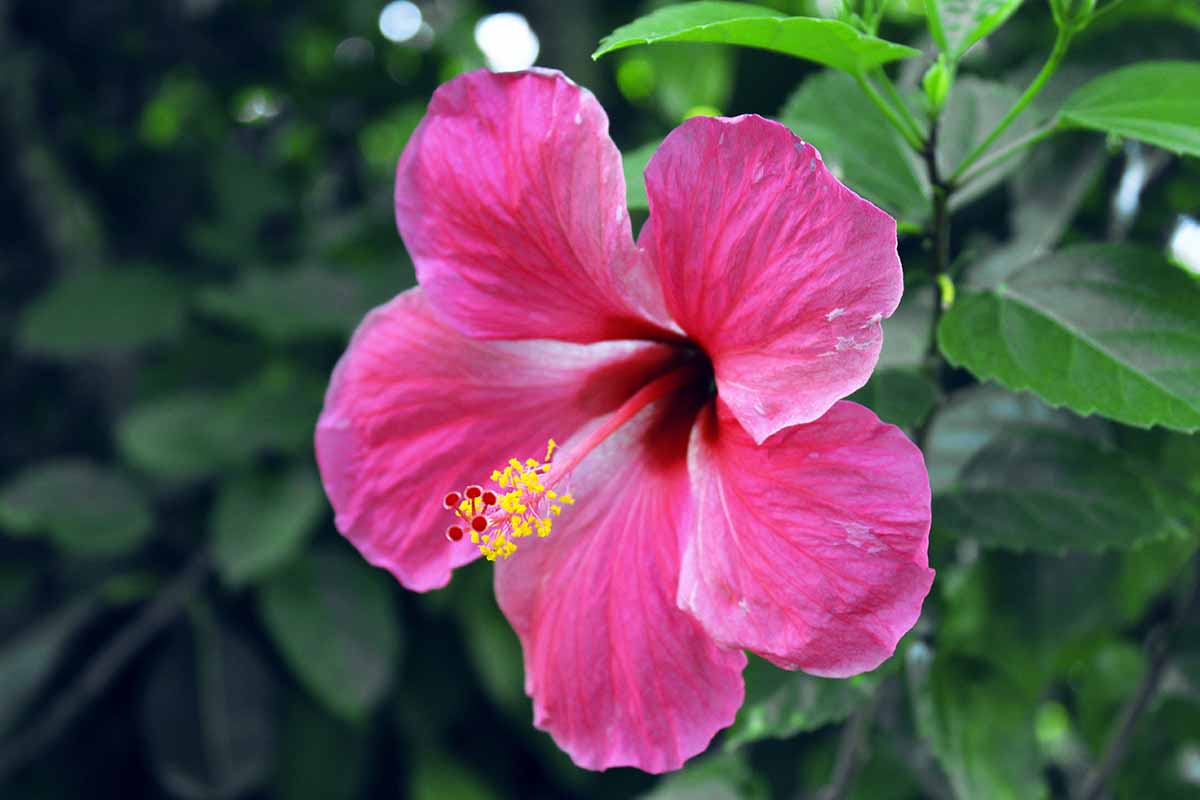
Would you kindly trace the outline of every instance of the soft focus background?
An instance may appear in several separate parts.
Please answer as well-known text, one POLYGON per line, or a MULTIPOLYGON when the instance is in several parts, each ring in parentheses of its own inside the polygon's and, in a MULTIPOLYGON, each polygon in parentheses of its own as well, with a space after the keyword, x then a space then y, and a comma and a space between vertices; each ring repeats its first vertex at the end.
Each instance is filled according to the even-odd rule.
MULTIPOLYGON (((843 743, 859 739, 864 762, 849 791, 856 798, 1062 798, 1095 761, 1156 670, 1108 792, 1124 798, 1200 797, 1200 622, 1176 618, 1194 584, 1200 453, 1193 438, 1074 417, 948 369, 936 386, 912 369, 927 348, 932 304, 919 187, 896 180, 852 82, 785 55, 698 44, 631 48, 592 62, 598 39, 650 8, 638 2, 383 0, 14 0, 0 3, 0 232, 0 797, 344 798, 657 797, 803 797, 827 784, 843 743), (419 597, 365 564, 336 532, 313 465, 311 434, 328 375, 362 313, 413 283, 412 267, 393 225, 391 198, 394 163, 439 82, 476 67, 520 68, 533 63, 560 68, 597 93, 632 164, 687 114, 756 112, 781 118, 819 145, 853 188, 912 213, 901 246, 909 287, 901 312, 887 326, 882 370, 858 398, 922 438, 939 496, 930 558, 940 573, 920 625, 878 673, 839 683, 750 665, 747 703, 737 724, 682 773, 662 780, 623 768, 598 775, 576 769, 531 722, 516 640, 494 606, 487 563, 464 568, 449 589, 419 597), (1024 532, 1017 548, 991 547, 953 495, 962 469, 985 448, 1004 447, 1034 423, 1106 443, 1049 461, 1012 462, 993 484, 993 511, 1024 532), (1115 524, 1143 545, 1099 553, 1038 546, 1115 524), (1032 477, 1064 503, 1054 518, 1024 505, 1032 477)), ((1200 270, 1200 162, 1092 134, 1072 134, 1041 145, 955 213, 954 256, 986 272, 1073 240, 1131 240, 1200 270)), ((1049 103, 1097 72, 1144 58, 1195 58, 1200 49, 1200 13, 1194 0, 1129 0, 1081 35, 1041 101, 1049 103)), ((965 60, 949 118, 976 141, 1032 76, 1055 34, 1045 1, 1032 0, 965 60)), ((929 49, 921 4, 895 1, 880 34, 929 49)), ((913 60, 894 71, 903 89, 914 88, 928 60, 913 60)), ((782 1, 769 4, 792 13, 833 14, 834 6, 782 1)))

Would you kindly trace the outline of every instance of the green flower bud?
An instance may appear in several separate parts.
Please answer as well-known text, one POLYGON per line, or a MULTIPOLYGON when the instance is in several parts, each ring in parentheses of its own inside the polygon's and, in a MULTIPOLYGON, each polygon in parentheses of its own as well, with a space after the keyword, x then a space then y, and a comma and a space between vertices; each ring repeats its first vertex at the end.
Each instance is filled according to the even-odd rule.
POLYGON ((1095 8, 1096 0, 1049 0, 1055 20, 1060 27, 1073 31, 1081 30, 1087 25, 1091 18, 1095 8))
POLYGON ((922 85, 930 111, 935 114, 939 112, 943 106, 953 83, 953 71, 948 64, 943 55, 928 69, 922 80, 922 85))

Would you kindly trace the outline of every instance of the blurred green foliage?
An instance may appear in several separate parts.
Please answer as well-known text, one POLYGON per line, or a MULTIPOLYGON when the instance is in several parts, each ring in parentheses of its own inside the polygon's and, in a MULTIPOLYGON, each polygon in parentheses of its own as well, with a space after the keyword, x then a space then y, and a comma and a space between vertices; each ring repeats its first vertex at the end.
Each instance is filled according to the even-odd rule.
MULTIPOLYGON (((1067 101, 1064 125, 1112 133, 1071 132, 1011 153, 967 180, 950 201, 957 300, 941 326, 939 344, 958 370, 933 350, 935 252, 925 237, 938 191, 920 157, 857 84, 855 71, 891 59, 901 107, 926 135, 921 80, 941 43, 949 89, 932 158, 946 174, 978 147, 1033 77, 1056 35, 1049 2, 934 1, 945 25, 928 34, 920 0, 849 4, 779 0, 750 15, 756 28, 682 34, 647 48, 634 20, 665 3, 517 2, 541 41, 539 64, 561 68, 599 95, 623 152, 635 224, 647 215, 641 172, 662 135, 693 113, 760 113, 777 118, 814 143, 843 181, 899 218, 908 293, 886 328, 881 368, 855 398, 922 441, 936 494, 931 560, 939 575, 920 622, 890 661, 874 673, 843 682, 784 672, 752 659, 745 705, 731 730, 682 772, 659 779, 629 770, 583 773, 531 724, 518 643, 495 606, 485 563, 462 569, 449 590, 414 596, 365 563, 336 532, 312 462, 312 433, 328 376, 359 318, 415 280, 392 220, 392 170, 437 83, 486 63, 472 32, 482 15, 509 8, 471 0, 421 0, 422 26, 400 43, 381 34, 383 0, 283 3, 258 0, 11 2, 0 5, 1 179, 11 210, 0 219, 0 378, 5 410, 0 449, 0 797, 238 798, 761 797, 817 797, 841 771, 849 742, 858 750, 842 795, 861 798, 1035 798, 1079 795, 1149 676, 1156 679, 1106 788, 1115 797, 1193 798, 1200 790, 1200 621, 1178 616, 1194 589, 1200 510, 1200 447, 1194 434, 1200 288, 1163 254, 1180 214, 1200 214, 1200 162, 1159 151, 1198 152, 1183 72, 1113 71, 1142 59, 1195 59, 1200 20, 1194 0, 1125 0, 1076 35, 1067 62, 995 147, 1018 144, 1067 101), (1074 341, 1135 308, 1127 352, 1091 354, 1090 384, 1069 381, 1074 341), (789 24, 774 48, 846 70, 840 73, 773 51, 715 45, 774 29, 770 14, 841 17, 789 24), (1143 430, 1057 408, 980 380, 990 378, 1083 411, 1177 428, 1143 430), (1055 275, 1066 300, 1046 313, 1013 315, 1009 305, 1035 302, 1055 275), (1063 243, 1104 274, 1078 277, 1057 251, 1063 243), (588 56, 606 34, 633 22, 610 41, 627 48, 594 63, 588 56), (1124 239, 1136 244, 1092 251, 1077 243, 1124 239), (1151 396, 1129 393, 1137 378, 1151 379, 1151 396)), ((673 9, 656 18, 686 28, 689 12, 673 9)))

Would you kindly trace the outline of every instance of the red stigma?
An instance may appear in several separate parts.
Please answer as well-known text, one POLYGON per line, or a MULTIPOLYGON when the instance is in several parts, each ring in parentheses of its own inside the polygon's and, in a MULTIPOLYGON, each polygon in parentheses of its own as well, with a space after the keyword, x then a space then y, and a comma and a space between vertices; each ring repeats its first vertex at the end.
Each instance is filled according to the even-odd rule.
POLYGON ((471 485, 466 488, 465 495, 467 498, 472 500, 480 498, 483 493, 482 487, 475 485, 471 485))
POLYGON ((482 493, 481 498, 482 502, 486 505, 493 505, 497 503, 497 495, 493 492, 489 490, 482 493))
POLYGON ((449 540, 455 542, 459 541, 463 538, 464 532, 462 527, 456 525, 452 525, 447 528, 446 535, 449 540))
POLYGON ((480 533, 486 530, 488 523, 486 518, 482 515, 476 515, 471 521, 471 526, 473 530, 480 533))
POLYGON ((456 492, 450 492, 445 495, 443 502, 444 508, 453 510, 459 506, 462 498, 460 494, 456 492))

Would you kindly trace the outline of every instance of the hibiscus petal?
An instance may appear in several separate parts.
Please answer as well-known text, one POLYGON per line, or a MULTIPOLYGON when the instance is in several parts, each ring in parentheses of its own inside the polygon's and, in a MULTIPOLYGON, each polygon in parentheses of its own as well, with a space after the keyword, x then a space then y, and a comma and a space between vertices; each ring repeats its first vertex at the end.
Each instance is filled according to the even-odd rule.
POLYGON ((680 559, 679 516, 690 499, 686 463, 686 441, 690 418, 673 414, 648 436, 645 429, 656 409, 652 405, 589 455, 571 477, 570 487, 578 502, 559 517, 548 540, 523 540, 517 553, 497 565, 496 590, 500 606, 523 641, 527 692, 534 700, 535 725, 548 732, 579 766, 592 769, 631 765, 655 773, 675 769, 706 748, 717 731, 731 724, 743 699, 743 652, 718 648, 696 621, 676 607, 674 598, 680 559))
POLYGON ((725 408, 700 420, 693 434, 689 457, 696 500, 690 540, 684 554, 678 596, 679 605, 694 614, 719 643, 748 648, 782 667, 830 677, 845 677, 873 669, 892 654, 900 637, 914 625, 934 577, 926 559, 930 518, 930 490, 922 454, 897 427, 883 424, 871 411, 851 402, 839 402, 818 421, 786 429, 758 447, 725 408))
POLYGON ((497 74, 476 70, 440 86, 399 161, 395 194, 397 223, 431 303, 461 332, 474 337, 506 339, 557 339, 576 342, 660 337, 667 322, 657 281, 631 234, 620 155, 608 135, 608 119, 593 95, 557 72, 542 70, 497 74))
POLYGON ((452 568, 477 558, 479 552, 467 542, 449 543, 444 532, 453 519, 440 503, 446 492, 483 481, 510 457, 542 457, 550 437, 565 439, 588 420, 610 412, 659 370, 671 354, 665 345, 613 342, 587 346, 545 341, 510 343, 471 341, 442 324, 419 288, 403 293, 366 316, 333 374, 316 431, 316 454, 326 491, 336 512, 336 526, 371 563, 389 569, 407 588, 422 591, 446 585, 452 568))
POLYGON ((758 443, 783 427, 816 419, 837 401, 864 385, 877 361, 882 339, 880 320, 894 312, 902 293, 902 277, 894 219, 843 186, 827 170, 815 148, 792 135, 786 127, 753 115, 734 118, 693 118, 672 131, 648 164, 646 182, 651 214, 639 240, 657 266, 669 313, 711 356, 721 397, 758 443))

